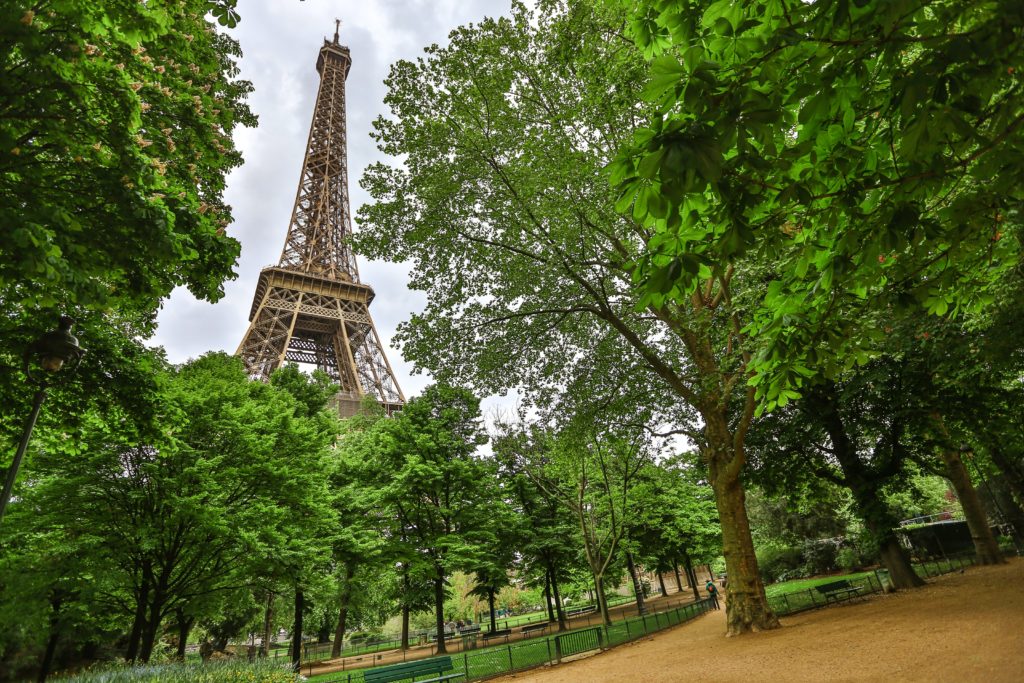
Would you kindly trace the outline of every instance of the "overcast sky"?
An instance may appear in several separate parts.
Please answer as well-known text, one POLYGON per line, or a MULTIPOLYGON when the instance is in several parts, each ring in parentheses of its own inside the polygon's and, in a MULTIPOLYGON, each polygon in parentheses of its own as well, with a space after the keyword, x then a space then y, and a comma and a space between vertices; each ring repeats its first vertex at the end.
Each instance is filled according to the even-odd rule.
MULTIPOLYGON (((350 47, 353 64, 347 81, 349 189, 353 214, 370 197, 357 186, 366 166, 382 158, 369 136, 372 121, 384 112, 385 80, 390 64, 399 59, 416 59, 429 44, 447 42, 447 34, 457 26, 509 13, 511 0, 243 0, 238 6, 243 20, 230 33, 240 42, 244 55, 240 63, 241 75, 256 87, 248 102, 259 118, 259 128, 237 130, 234 136, 246 162, 229 176, 226 200, 233 206, 234 222, 228 231, 243 244, 236 280, 226 283, 226 296, 216 304, 196 301, 185 289, 176 290, 161 310, 155 344, 164 346, 171 362, 179 363, 213 349, 234 353, 248 325, 248 315, 260 269, 278 262, 289 223, 318 85, 315 62, 324 38, 333 36, 335 17, 342 19, 340 42, 350 47)), ((423 293, 408 291, 405 266, 373 262, 359 258, 360 278, 377 292, 370 309, 406 398, 416 395, 431 380, 423 375, 411 376, 411 367, 389 343, 398 323, 424 307, 423 293)))

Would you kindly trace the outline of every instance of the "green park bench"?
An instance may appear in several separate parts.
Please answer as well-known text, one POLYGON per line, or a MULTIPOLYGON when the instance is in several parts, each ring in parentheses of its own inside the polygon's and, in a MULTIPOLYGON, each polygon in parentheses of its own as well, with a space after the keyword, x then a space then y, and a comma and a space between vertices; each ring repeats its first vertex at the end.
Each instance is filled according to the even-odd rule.
POLYGON ((511 633, 511 629, 502 629, 500 630, 491 631, 483 633, 483 640, 486 642, 492 639, 503 638, 507 641, 507 640, 511 633))
POLYGON ((585 606, 566 610, 565 614, 568 617, 578 616, 592 612, 597 609, 595 605, 585 606))
POLYGON ((525 636, 529 634, 546 630, 549 626, 548 621, 543 623, 535 624, 525 626, 521 628, 521 633, 525 636))
POLYGON ((815 586, 815 590, 820 593, 825 597, 826 602, 833 600, 838 601, 858 596, 864 587, 852 585, 848 580, 840 580, 815 586))
POLYGON ((421 676, 433 675, 433 678, 421 679, 416 683, 437 683, 464 677, 466 672, 444 673, 454 669, 451 657, 445 656, 368 669, 364 670, 363 679, 366 683, 389 683, 398 681, 413 680, 421 676))

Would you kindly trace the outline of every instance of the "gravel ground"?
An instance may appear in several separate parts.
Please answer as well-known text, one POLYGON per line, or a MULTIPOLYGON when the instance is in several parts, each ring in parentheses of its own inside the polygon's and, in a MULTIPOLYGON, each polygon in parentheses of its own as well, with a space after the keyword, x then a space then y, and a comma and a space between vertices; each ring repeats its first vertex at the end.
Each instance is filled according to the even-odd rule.
POLYGON ((1024 681, 1024 559, 1014 559, 1004 566, 973 568, 932 580, 928 586, 784 618, 782 629, 732 638, 724 637, 724 611, 712 613, 697 621, 585 659, 496 679, 495 683, 595 683, 626 680, 643 683, 750 683, 773 682, 800 683, 885 681, 943 683, 1019 683, 1024 681))

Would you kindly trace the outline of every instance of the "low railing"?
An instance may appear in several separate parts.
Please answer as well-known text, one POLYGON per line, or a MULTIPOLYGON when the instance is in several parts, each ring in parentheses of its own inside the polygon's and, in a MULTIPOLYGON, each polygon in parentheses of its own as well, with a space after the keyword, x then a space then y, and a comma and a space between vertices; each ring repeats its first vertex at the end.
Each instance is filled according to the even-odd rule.
MULTIPOLYGON (((564 658, 590 651, 609 648, 691 620, 713 608, 710 600, 704 599, 662 612, 644 615, 616 622, 609 626, 604 625, 580 629, 546 637, 527 640, 507 645, 463 652, 449 655, 456 668, 452 673, 463 672, 466 681, 474 681, 560 662, 564 658)), ((316 683, 363 683, 363 670, 358 669, 340 674, 326 674, 311 678, 316 683)))

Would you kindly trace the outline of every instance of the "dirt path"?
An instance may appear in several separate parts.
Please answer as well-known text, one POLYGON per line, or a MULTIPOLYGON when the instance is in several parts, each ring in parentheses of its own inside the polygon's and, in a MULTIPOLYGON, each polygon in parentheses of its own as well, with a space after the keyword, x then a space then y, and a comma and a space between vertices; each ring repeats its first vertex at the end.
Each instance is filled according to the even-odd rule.
POLYGON ((716 612, 675 629, 575 662, 495 679, 495 683, 599 683, 604 681, 734 683, 784 682, 789 683, 851 682, 1014 683, 1024 682, 1024 559, 1016 559, 1003 566, 977 568, 935 579, 927 587, 785 618, 781 630, 732 638, 724 638, 724 612, 716 612))

